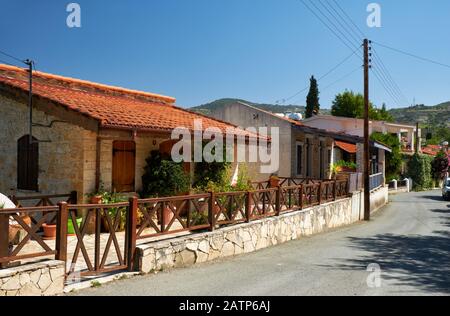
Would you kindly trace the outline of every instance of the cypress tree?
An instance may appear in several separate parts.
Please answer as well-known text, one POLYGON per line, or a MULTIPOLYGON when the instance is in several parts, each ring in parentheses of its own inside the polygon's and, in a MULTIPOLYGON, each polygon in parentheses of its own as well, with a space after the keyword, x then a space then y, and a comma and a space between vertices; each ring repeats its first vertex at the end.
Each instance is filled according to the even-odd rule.
POLYGON ((314 115, 318 115, 320 111, 319 96, 319 91, 317 81, 313 75, 310 80, 310 89, 307 97, 306 104, 306 111, 305 118, 310 118, 314 115))

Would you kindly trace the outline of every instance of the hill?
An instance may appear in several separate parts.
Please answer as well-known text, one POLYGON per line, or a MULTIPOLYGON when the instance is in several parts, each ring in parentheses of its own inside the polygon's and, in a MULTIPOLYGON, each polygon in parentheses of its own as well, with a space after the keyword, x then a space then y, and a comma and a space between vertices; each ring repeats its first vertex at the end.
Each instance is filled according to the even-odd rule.
POLYGON ((422 126, 437 127, 450 127, 450 101, 435 106, 431 106, 419 105, 407 108, 395 109, 389 110, 390 114, 394 117, 395 121, 401 123, 413 124, 419 122, 422 126))
MULTIPOLYGON (((205 104, 195 107, 190 109, 194 111, 202 114, 209 115, 216 109, 224 106, 228 104, 234 103, 240 101, 261 109, 267 111, 274 113, 284 113, 291 112, 300 113, 304 113, 305 109, 305 106, 299 105, 286 105, 266 104, 256 103, 240 99, 228 98, 224 98, 205 104)), ((323 110, 323 114, 329 114, 329 110, 323 110)))

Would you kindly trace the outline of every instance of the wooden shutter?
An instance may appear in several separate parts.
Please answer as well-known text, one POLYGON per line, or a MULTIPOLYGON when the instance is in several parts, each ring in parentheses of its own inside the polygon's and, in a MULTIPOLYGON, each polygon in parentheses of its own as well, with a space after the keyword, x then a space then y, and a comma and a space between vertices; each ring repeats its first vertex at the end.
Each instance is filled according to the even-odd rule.
POLYGON ((38 191, 38 184, 39 162, 39 144, 37 139, 33 138, 33 141, 30 145, 29 136, 30 135, 26 135, 18 140, 17 180, 17 188, 21 190, 29 190, 38 191))
POLYGON ((136 155, 135 143, 131 141, 115 141, 113 144, 113 173, 112 171, 113 190, 117 192, 135 192, 135 153, 136 155))

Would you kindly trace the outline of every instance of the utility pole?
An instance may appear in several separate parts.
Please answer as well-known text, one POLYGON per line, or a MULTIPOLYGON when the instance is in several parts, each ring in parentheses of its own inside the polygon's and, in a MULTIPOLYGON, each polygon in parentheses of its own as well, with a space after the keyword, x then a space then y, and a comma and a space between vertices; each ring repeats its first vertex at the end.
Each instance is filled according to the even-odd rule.
POLYGON ((371 214, 370 203, 370 151, 369 118, 369 71, 370 65, 369 40, 365 38, 363 43, 364 49, 364 105, 364 221, 370 221, 371 214))
POLYGON ((33 141, 33 98, 32 100, 33 94, 33 89, 32 91, 33 83, 33 61, 28 59, 27 60, 23 62, 27 65, 28 65, 29 77, 29 96, 28 100, 29 110, 29 142, 30 146, 32 145, 33 141))

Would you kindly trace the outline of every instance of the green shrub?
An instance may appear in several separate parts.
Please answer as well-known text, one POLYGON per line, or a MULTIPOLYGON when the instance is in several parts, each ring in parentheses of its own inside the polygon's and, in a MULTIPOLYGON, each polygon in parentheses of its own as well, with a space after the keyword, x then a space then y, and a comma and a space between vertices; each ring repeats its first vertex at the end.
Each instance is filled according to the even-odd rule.
POLYGON ((432 165, 432 158, 428 156, 424 155, 414 154, 416 155, 412 156, 408 162, 408 175, 413 181, 413 189, 417 191, 421 191, 426 190, 433 188, 432 165))
POLYGON ((433 178, 439 182, 439 180, 443 180, 449 170, 449 162, 447 154, 443 151, 442 151, 433 159, 432 164, 432 170, 433 178))
POLYGON ((396 136, 389 134, 385 134, 376 132, 371 135, 371 140, 379 142, 388 146, 392 149, 392 153, 386 152, 386 180, 389 181, 399 178, 401 172, 402 162, 403 161, 401 151, 401 145, 399 140, 396 136))
MULTIPOLYGON (((235 185, 230 185, 233 177, 233 169, 231 164, 226 163, 222 168, 213 167, 218 170, 214 177, 206 177, 204 181, 198 181, 196 186, 194 186, 194 190, 199 193, 210 192, 221 193, 226 192, 247 191, 252 189, 250 177, 249 177, 246 165, 239 165, 239 169, 237 181, 235 185)), ((204 174, 204 172, 200 172, 200 174, 204 174)))
POLYGON ((142 177, 143 187, 141 194, 144 197, 165 197, 177 195, 189 191, 190 185, 190 177, 185 172, 181 163, 176 163, 167 158, 163 158, 158 151, 152 151, 149 158, 146 159, 147 164, 144 169, 145 171, 142 177))

